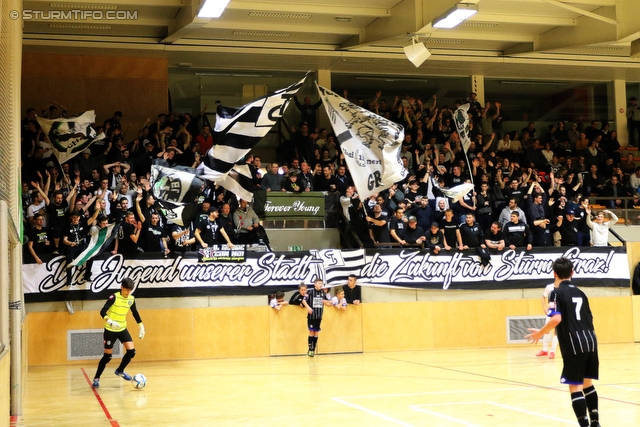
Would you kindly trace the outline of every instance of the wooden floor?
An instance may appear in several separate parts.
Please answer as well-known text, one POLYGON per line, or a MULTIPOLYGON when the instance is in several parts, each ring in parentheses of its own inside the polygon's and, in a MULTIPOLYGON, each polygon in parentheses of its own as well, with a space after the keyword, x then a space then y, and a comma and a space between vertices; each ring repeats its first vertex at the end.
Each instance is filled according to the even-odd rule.
MULTIPOLYGON (((568 387, 558 383, 563 360, 534 357, 540 346, 503 349, 449 350, 359 354, 321 355, 314 357, 287 357, 144 363, 133 361, 128 370, 129 374, 144 373, 148 379, 148 386, 140 391, 112 374, 117 364, 115 358, 110 364, 99 389, 94 393, 88 384, 95 371, 95 363, 66 367, 31 368, 28 375, 23 415, 11 424, 17 426, 155 426, 439 426, 504 426, 577 425, 570 404, 568 387)), ((601 380, 597 382, 602 427, 640 426, 640 345, 620 344, 600 346, 601 380)))

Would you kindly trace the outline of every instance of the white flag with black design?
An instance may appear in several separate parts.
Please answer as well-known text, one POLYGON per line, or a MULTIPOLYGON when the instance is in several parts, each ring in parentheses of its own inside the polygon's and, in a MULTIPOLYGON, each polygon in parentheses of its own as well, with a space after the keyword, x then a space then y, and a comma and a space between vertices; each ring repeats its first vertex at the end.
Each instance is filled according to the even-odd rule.
POLYGON ((161 160, 152 165, 150 184, 152 193, 163 211, 169 222, 175 223, 183 226, 189 223, 194 213, 194 201, 200 192, 204 182, 197 174, 196 169, 180 166, 172 168, 161 164, 161 160))
POLYGON ((460 138, 461 143, 465 154, 466 154, 468 150, 471 143, 470 134, 470 122, 468 110, 471 104, 467 103, 462 105, 454 111, 453 117, 457 132, 460 138))
POLYGON ((272 94, 257 99, 237 109, 218 106, 215 127, 216 136, 214 145, 207 153, 199 167, 203 178, 219 183, 224 180, 226 176, 235 166, 272 128, 282 116, 292 99, 303 84, 306 76, 302 80, 286 88, 277 91, 272 94))
POLYGON ((459 201, 461 199, 468 193, 474 189, 474 185, 470 183, 463 183, 449 189, 441 189, 442 193, 446 196, 453 200, 454 203, 459 201))
POLYGON ((352 103, 329 90, 317 85, 318 90, 338 140, 359 196, 363 200, 373 194, 379 192, 404 179, 408 175, 399 155, 404 135, 404 130, 402 126, 384 118, 352 103))
POLYGON ((91 124, 95 123, 96 116, 94 110, 89 110, 76 117, 68 118, 49 119, 37 117, 38 122, 43 132, 53 147, 53 152, 60 164, 64 163, 78 154, 88 147, 94 142, 105 138, 104 134, 97 135, 91 124))

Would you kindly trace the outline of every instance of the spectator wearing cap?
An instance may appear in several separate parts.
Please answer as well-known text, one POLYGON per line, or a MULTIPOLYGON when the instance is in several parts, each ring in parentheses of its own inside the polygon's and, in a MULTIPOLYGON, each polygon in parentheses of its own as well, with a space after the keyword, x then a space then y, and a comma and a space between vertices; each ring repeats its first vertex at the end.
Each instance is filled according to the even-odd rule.
POLYGON ((287 174, 282 187, 280 191, 285 192, 300 193, 306 190, 300 183, 298 177, 298 171, 292 171, 287 174))
MULTIPOLYGON (((394 215, 390 218, 389 223, 389 233, 391 238, 402 245, 407 245, 407 242, 404 238, 405 232, 404 234, 405 229, 404 214, 405 210, 401 207, 397 207, 394 212, 394 215)), ((417 223, 417 219, 414 217, 410 217, 413 218, 417 223)))
POLYGON ((195 237, 200 247, 205 249, 218 243, 220 234, 226 242, 228 247, 232 248, 233 244, 220 221, 218 221, 219 213, 217 209, 211 206, 208 211, 208 218, 201 220, 195 230, 195 237))
POLYGON ((430 226, 430 230, 425 239, 428 247, 433 254, 437 254, 444 249, 445 245, 443 232, 439 228, 438 222, 432 222, 430 226))
POLYGON ((556 225, 560 234, 561 238, 561 246, 576 246, 578 242, 578 222, 575 218, 575 211, 572 209, 567 209, 564 216, 560 214, 557 218, 557 222, 556 225))
POLYGON ((123 116, 122 111, 115 111, 112 117, 108 119, 103 122, 103 127, 109 137, 116 129, 122 130, 121 120, 123 116))
POLYGON ((637 103, 637 98, 632 96, 629 100, 629 105, 627 108, 627 114, 629 134, 629 145, 637 147, 639 146, 640 128, 640 107, 637 103))
POLYGON ((89 148, 82 150, 79 156, 74 157, 75 163, 75 169, 80 170, 80 178, 90 178, 92 170, 96 167, 94 158, 91 155, 91 151, 89 148))
POLYGON ((419 225, 418 220, 415 216, 409 216, 406 226, 404 230, 404 239, 408 245, 422 245, 426 239, 425 230, 419 225))

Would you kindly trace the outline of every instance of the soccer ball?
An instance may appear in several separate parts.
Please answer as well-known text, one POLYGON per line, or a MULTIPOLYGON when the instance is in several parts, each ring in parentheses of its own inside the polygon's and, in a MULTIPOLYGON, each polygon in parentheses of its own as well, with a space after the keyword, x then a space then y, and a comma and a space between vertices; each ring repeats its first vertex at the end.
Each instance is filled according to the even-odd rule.
POLYGON ((139 389, 143 389, 146 385, 147 381, 146 377, 142 374, 135 374, 132 379, 131 382, 134 388, 139 389))

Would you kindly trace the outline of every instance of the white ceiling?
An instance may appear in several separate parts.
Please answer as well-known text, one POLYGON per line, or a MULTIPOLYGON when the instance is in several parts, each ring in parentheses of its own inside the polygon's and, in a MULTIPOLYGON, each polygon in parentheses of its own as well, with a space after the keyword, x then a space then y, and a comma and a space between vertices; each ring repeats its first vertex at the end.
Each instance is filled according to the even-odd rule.
POLYGON ((60 2, 37 0, 24 0, 24 9, 45 12, 79 10, 137 14, 137 19, 121 20, 69 19, 33 19, 24 21, 24 52, 107 54, 168 57, 170 67, 196 71, 219 70, 288 71, 329 70, 334 73, 378 75, 467 76, 476 74, 499 78, 605 81, 616 79, 640 82, 640 0, 461 0, 467 3, 477 3, 480 12, 455 29, 433 29, 431 21, 459 1, 451 0, 232 0, 219 19, 195 18, 200 5, 199 0, 116 0, 103 3, 75 0, 60 2), (420 68, 415 68, 404 56, 402 48, 408 45, 415 34, 433 54, 420 68))

